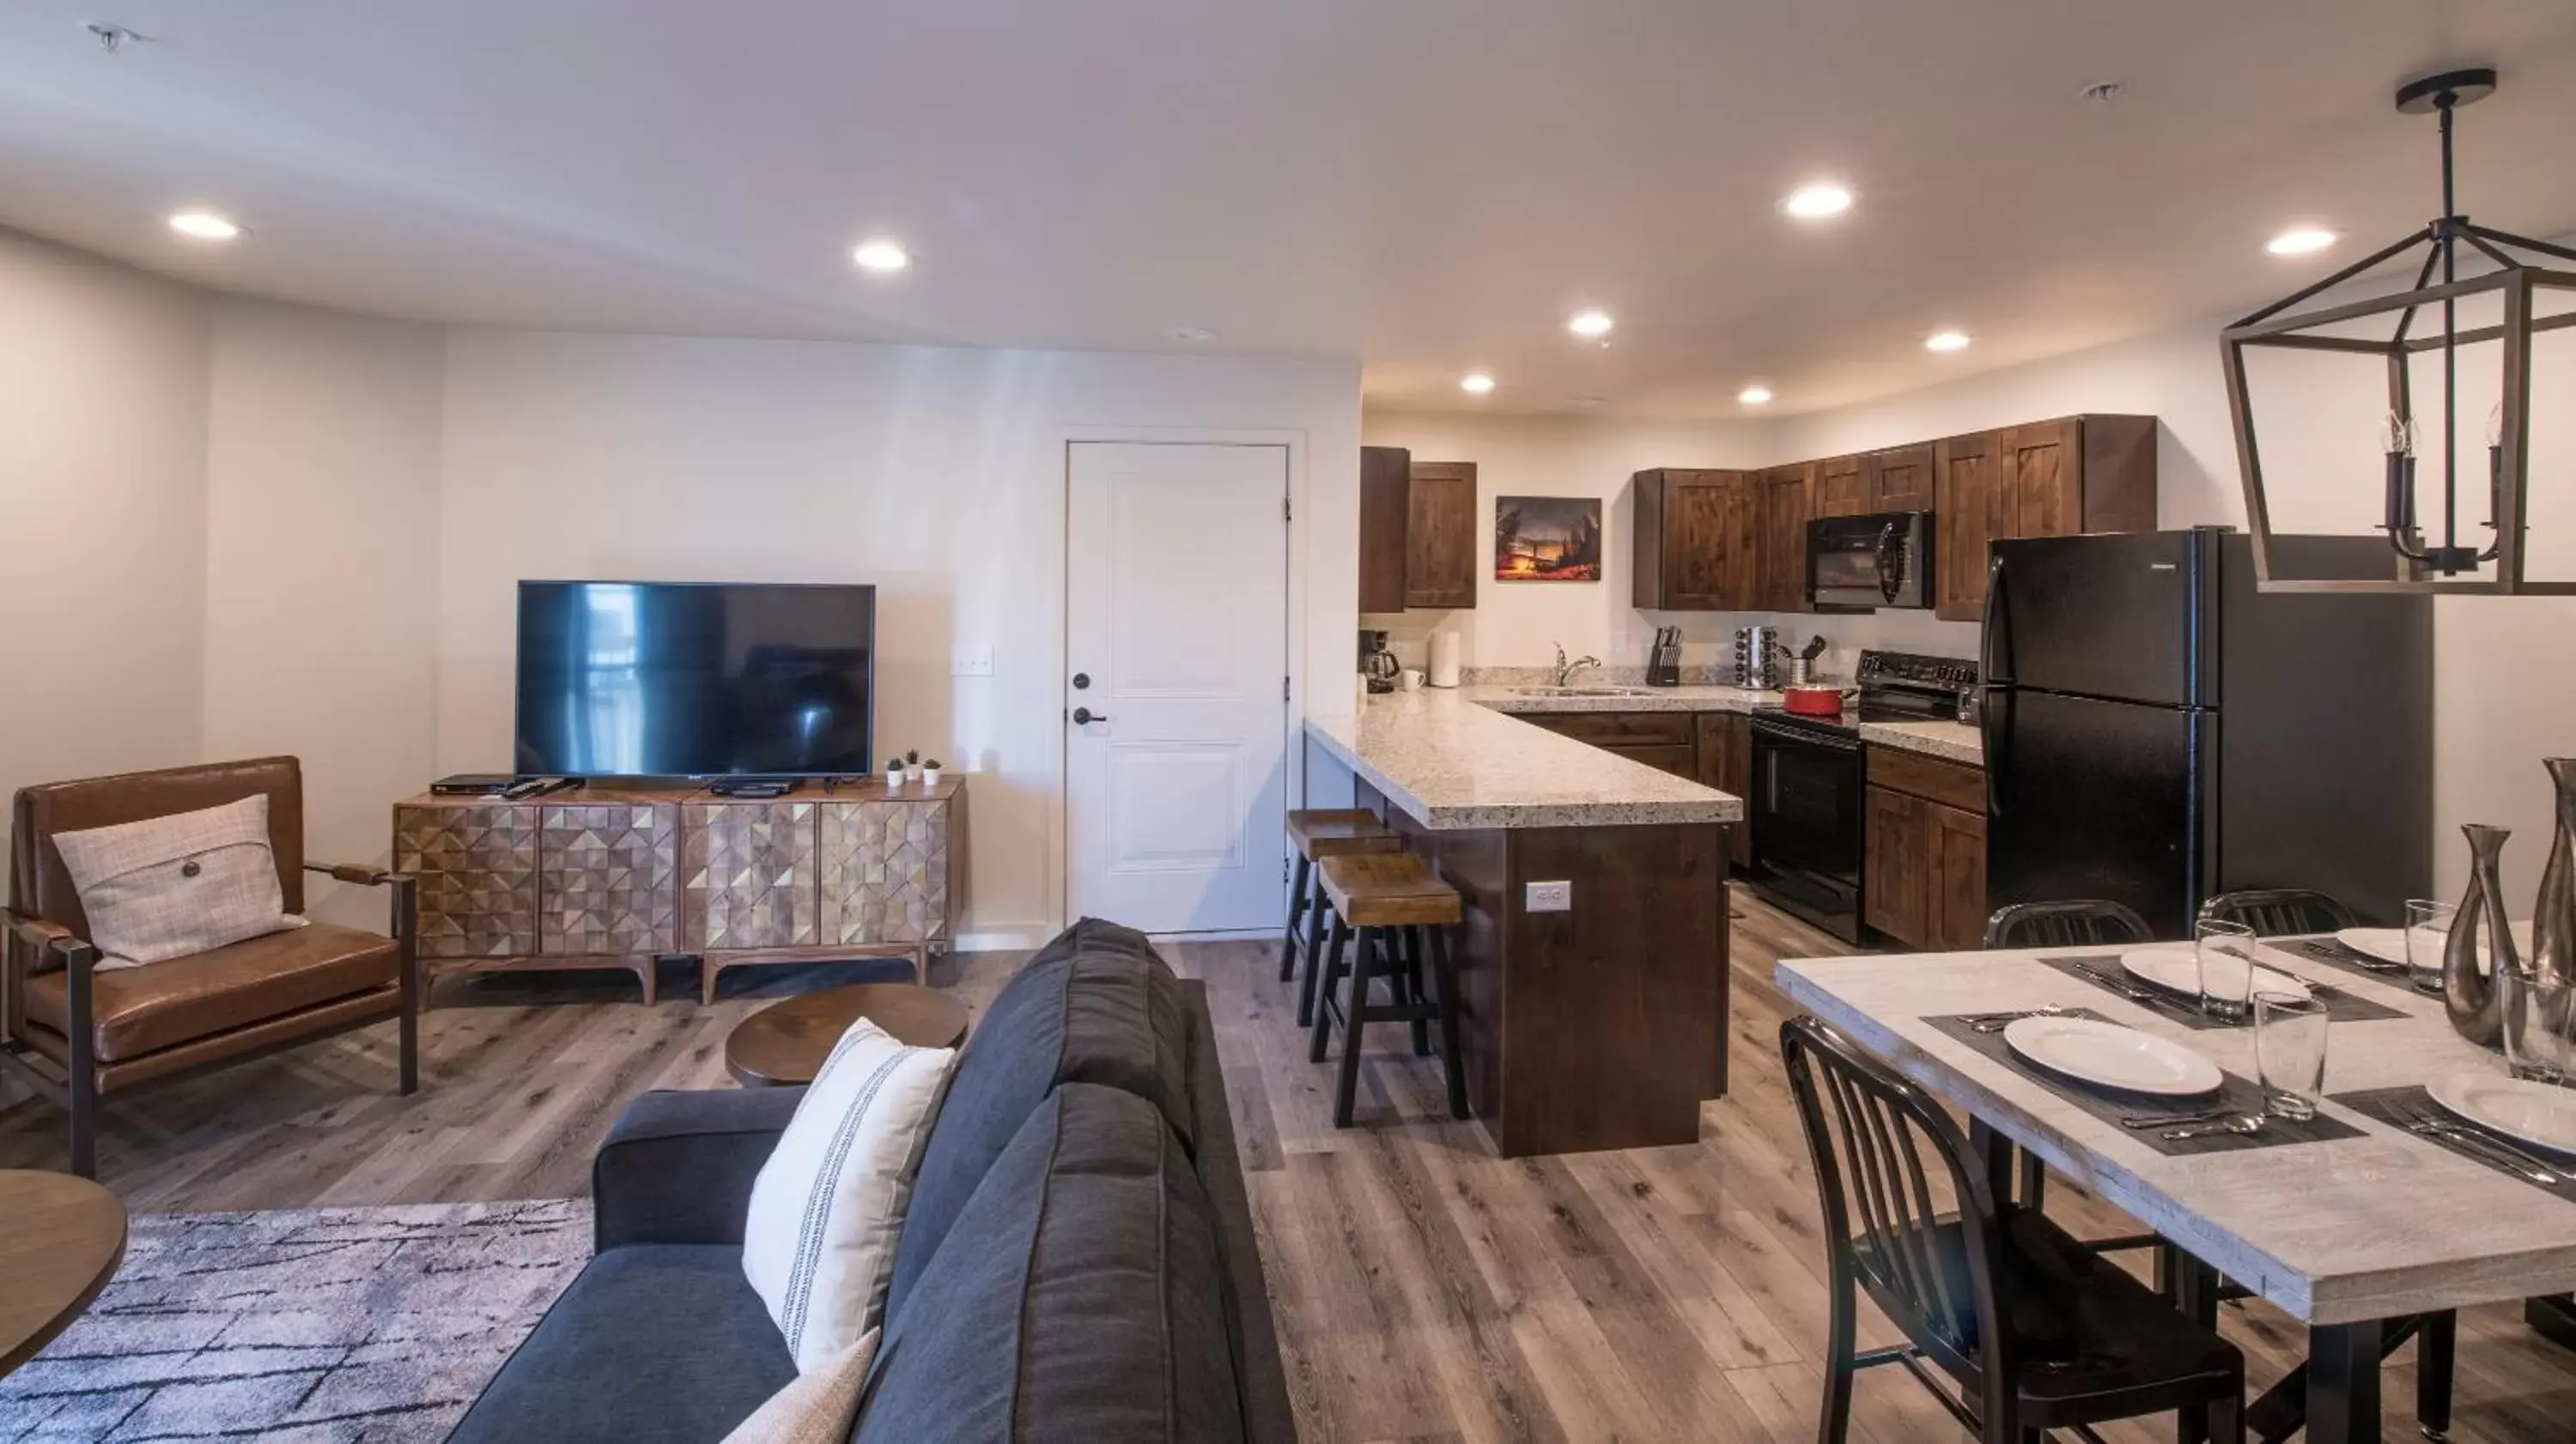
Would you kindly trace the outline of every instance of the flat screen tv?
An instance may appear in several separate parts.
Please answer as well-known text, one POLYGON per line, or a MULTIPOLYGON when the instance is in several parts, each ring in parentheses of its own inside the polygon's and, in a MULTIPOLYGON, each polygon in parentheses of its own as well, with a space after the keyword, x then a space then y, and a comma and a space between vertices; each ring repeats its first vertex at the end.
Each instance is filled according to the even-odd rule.
POLYGON ((523 774, 582 776, 804 776, 869 773, 871 767, 874 587, 863 585, 674 584, 593 581, 524 581, 519 584, 514 767, 523 774))

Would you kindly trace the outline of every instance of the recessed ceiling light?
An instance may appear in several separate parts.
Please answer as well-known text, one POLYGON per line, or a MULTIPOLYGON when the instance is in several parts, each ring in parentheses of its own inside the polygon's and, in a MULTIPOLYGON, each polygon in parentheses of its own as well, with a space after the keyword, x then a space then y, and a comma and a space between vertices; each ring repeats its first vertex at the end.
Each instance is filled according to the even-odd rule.
POLYGON ((2278 256, 2294 256, 2310 254, 2330 247, 2338 239, 2334 232, 2319 227, 2300 227, 2283 232, 2271 239, 2265 247, 2269 253, 2278 256))
POLYGON ((1782 203, 1782 209, 1790 216, 1802 219, 1821 219, 1838 215, 1848 210, 1853 203, 1852 191, 1842 186, 1829 183, 1819 183, 1802 187, 1789 195, 1782 203))
POLYGON ((1966 349, 1970 344, 1970 338, 1966 333, 1954 330, 1945 330, 1934 333, 1927 337, 1924 343, 1927 349, 1937 352, 1954 352, 1966 349))
POLYGON ((1745 405, 1758 406, 1769 403, 1773 398, 1773 393, 1768 387, 1757 384, 1746 388, 1739 393, 1739 401, 1745 405))
POLYGON ((1218 339, 1218 333, 1206 328, 1191 326, 1173 327, 1166 333, 1171 339, 1187 343, 1204 343, 1218 339))
POLYGON ((1595 308, 1581 311, 1572 316, 1567 323, 1569 331, 1578 336, 1589 338, 1605 337, 1614 329, 1615 323, 1612 317, 1605 311, 1595 308))
POLYGON ((241 226, 223 216, 207 210, 193 209, 179 212, 169 216, 168 223, 173 230, 195 239, 221 241, 234 239, 241 234, 241 226))
POLYGON ((1489 373, 1476 372, 1465 375, 1459 383, 1462 390, 1468 393, 1479 395, 1490 393, 1495 389, 1496 381, 1489 373))
POLYGON ((852 251, 853 262, 862 269, 880 273, 892 273, 907 269, 912 264, 912 256, 902 245, 888 239, 871 239, 858 244, 852 251))

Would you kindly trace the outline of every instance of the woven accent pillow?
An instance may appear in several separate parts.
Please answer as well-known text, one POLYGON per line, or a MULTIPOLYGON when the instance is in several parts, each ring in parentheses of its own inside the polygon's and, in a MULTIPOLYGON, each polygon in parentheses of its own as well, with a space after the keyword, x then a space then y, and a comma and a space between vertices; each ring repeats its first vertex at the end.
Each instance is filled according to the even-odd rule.
POLYGON ((862 1017, 837 1042, 753 1184, 744 1233, 743 1270, 779 1328, 801 1374, 818 1370, 880 1323, 895 1253, 920 1161, 958 1056, 955 1050, 907 1047, 862 1017))
POLYGON ((305 919, 285 912, 268 829, 268 796, 260 794, 214 808, 54 835, 89 922, 91 943, 101 952, 100 969, 126 968, 192 955, 235 942, 305 925, 305 919))
POLYGON ((721 1444, 845 1444, 852 1431, 863 1387, 879 1338, 875 1328, 837 1354, 822 1367, 799 1375, 725 1436, 721 1444))

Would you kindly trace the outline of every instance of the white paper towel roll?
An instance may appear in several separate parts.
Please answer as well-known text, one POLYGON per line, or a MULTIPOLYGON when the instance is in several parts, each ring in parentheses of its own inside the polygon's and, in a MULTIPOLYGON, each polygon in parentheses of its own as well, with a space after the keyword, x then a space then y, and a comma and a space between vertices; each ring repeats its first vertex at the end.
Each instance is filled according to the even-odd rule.
POLYGON ((1431 687, 1454 688, 1460 685, 1459 636, 1454 630, 1436 630, 1429 637, 1429 649, 1428 682, 1431 687))

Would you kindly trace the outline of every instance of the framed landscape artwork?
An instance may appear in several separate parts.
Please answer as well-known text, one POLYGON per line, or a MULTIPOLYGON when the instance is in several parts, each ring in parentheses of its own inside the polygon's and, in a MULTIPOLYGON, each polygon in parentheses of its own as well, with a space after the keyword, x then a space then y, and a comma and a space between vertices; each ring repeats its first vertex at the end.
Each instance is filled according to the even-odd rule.
POLYGON ((1506 496, 1497 499, 1495 535, 1495 580, 1502 581, 1593 582, 1601 577, 1601 503, 1599 498, 1506 496))

